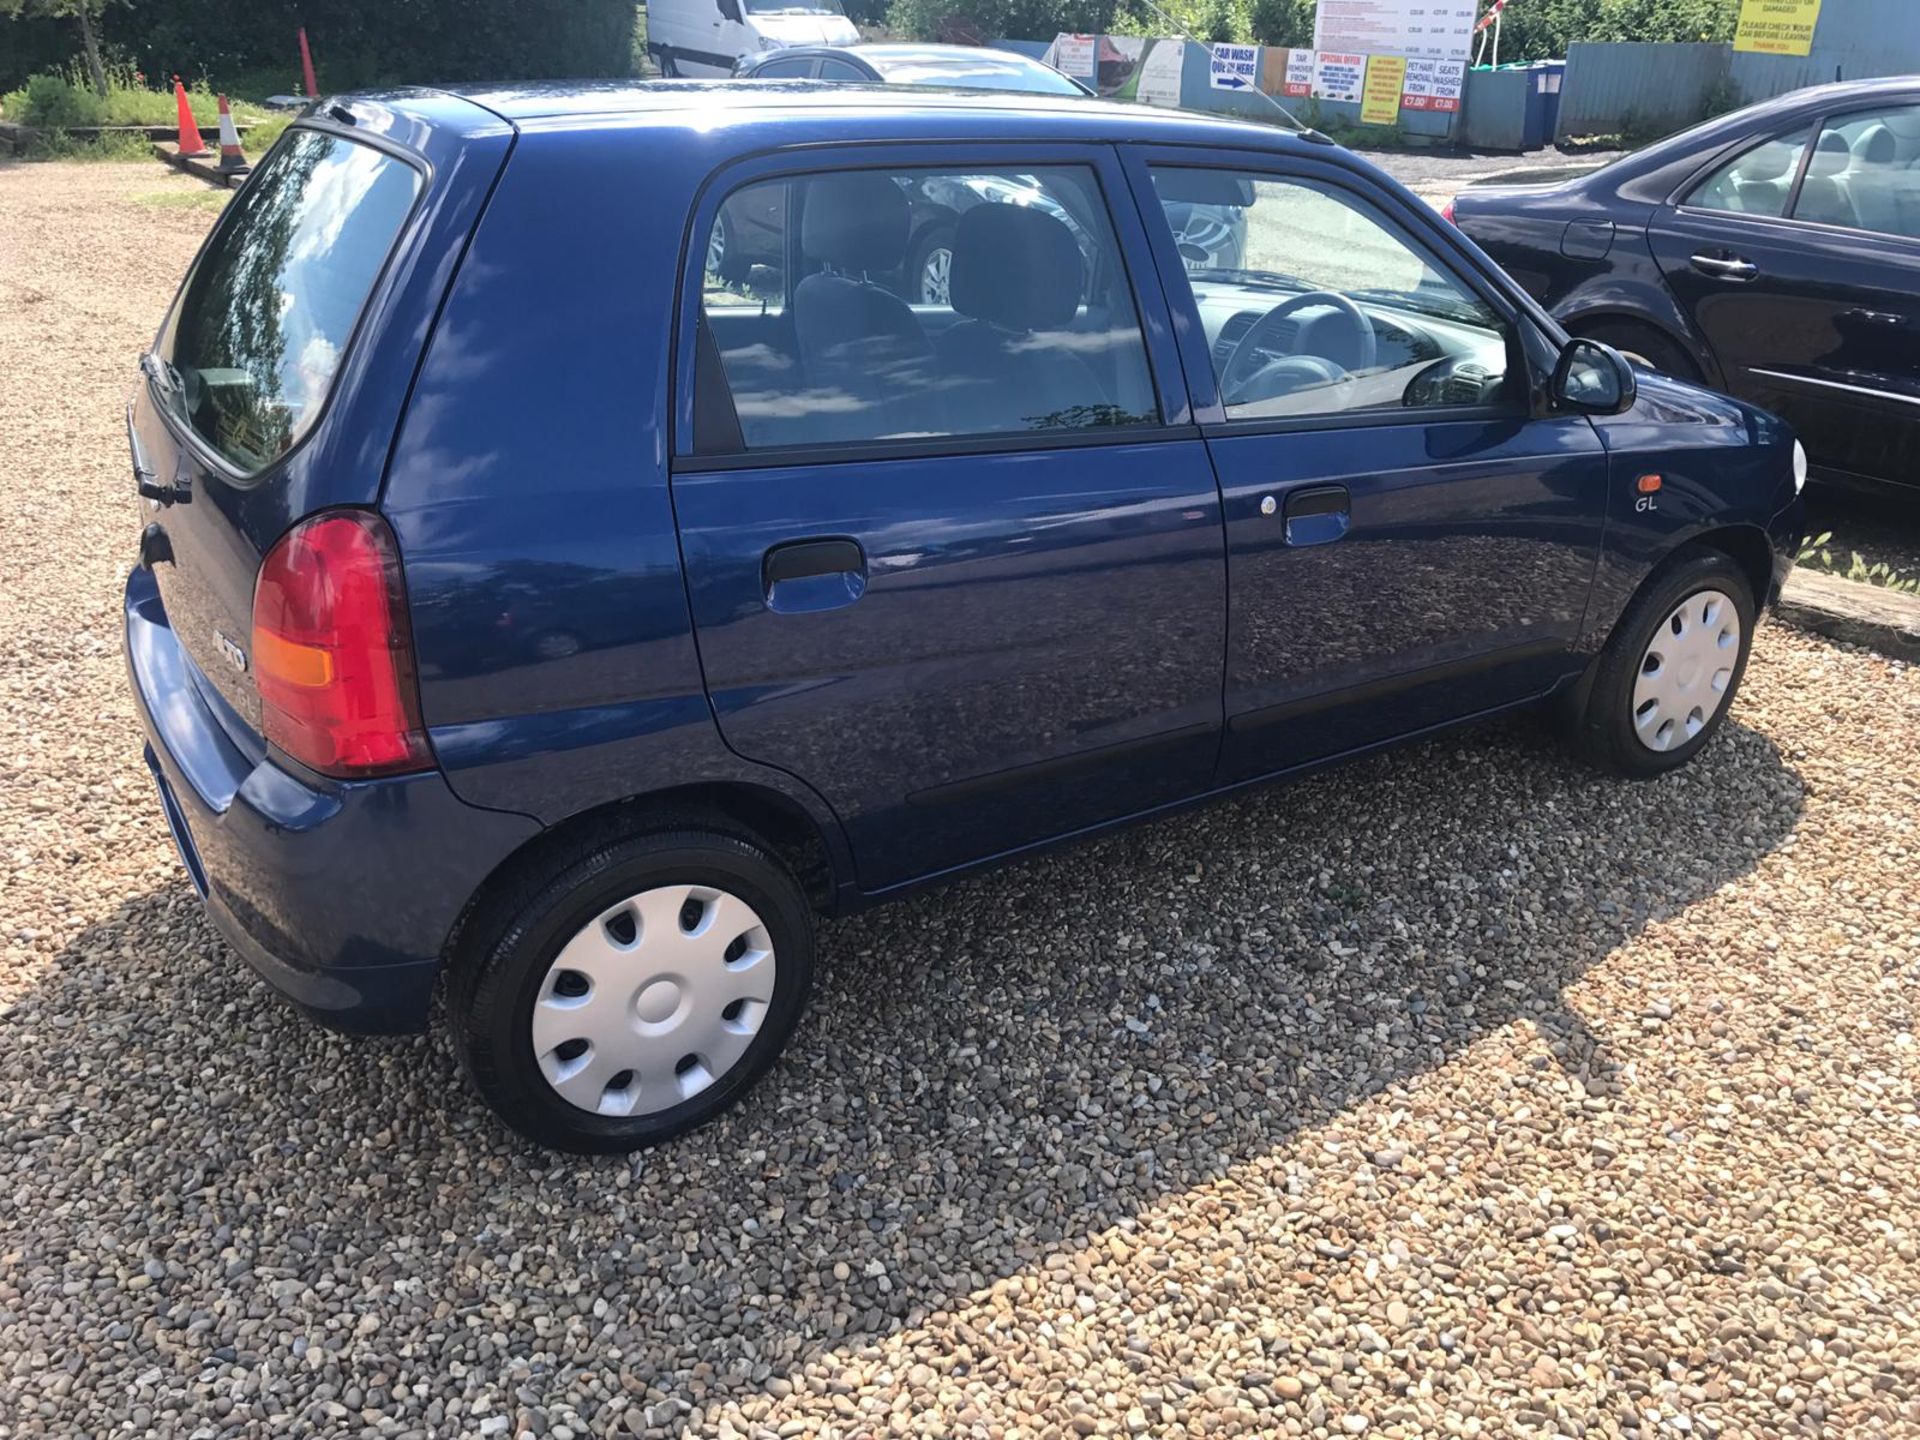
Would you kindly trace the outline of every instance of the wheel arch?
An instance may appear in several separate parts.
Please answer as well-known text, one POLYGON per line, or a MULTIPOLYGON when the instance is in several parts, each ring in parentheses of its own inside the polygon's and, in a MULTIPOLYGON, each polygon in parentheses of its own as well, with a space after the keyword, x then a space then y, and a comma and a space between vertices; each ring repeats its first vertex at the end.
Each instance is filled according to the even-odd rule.
POLYGON ((1692 361, 1703 379, 1718 385, 1720 374, 1717 359, 1707 347, 1689 332, 1670 323, 1663 318, 1638 309, 1601 306, 1556 315, 1566 330, 1575 336, 1590 335, 1594 330, 1612 326, 1624 326, 1646 331, 1666 342, 1692 361))
POLYGON ((718 830, 763 844, 790 868, 816 912, 833 907, 845 877, 843 863, 823 825, 798 802, 770 787, 739 781, 692 783, 609 802, 571 815, 540 831, 503 859, 475 890, 449 934, 442 961, 449 964, 461 955, 475 918, 485 910, 489 897, 503 892, 519 875, 560 863, 560 858, 598 841, 610 841, 652 829, 690 827, 718 830))

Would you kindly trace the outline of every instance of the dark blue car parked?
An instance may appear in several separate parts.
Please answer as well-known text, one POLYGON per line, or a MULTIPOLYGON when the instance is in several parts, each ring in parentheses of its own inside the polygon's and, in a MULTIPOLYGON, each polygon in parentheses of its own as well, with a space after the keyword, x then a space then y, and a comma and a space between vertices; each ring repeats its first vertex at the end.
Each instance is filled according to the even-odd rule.
POLYGON ((1586 754, 1624 775, 1654 775, 1690 759, 1720 725, 1800 537, 1800 456, 1788 430, 1758 409, 1634 371, 1606 346, 1569 338, 1480 253, 1393 182, 1321 138, 1087 100, 677 83, 358 95, 314 105, 257 169, 206 242, 157 338, 128 421, 144 531, 126 592, 126 647, 159 794, 188 869, 222 935, 277 988, 327 1023, 363 1032, 420 1029, 443 973, 457 1046, 482 1094, 514 1127, 551 1146, 610 1151, 654 1142, 714 1115, 769 1066, 794 1027, 812 968, 811 916, 1478 716, 1551 700, 1586 754), (946 302, 911 304, 875 279, 902 265, 914 190, 949 181, 1000 197, 958 217, 946 302), (745 278, 704 273, 711 234, 733 205, 776 218, 781 241, 745 278), (1238 212, 1243 265, 1183 253, 1166 218, 1202 205, 1238 212))
POLYGON ((1460 227, 1573 333, 1601 340, 1656 370, 1723 390, 1783 416, 1804 440, 1817 480, 1913 496, 1920 479, 1914 456, 1920 444, 1920 78, 1909 77, 1806 88, 1709 121, 1586 175, 1555 185, 1475 187, 1456 198, 1450 212, 1460 227))

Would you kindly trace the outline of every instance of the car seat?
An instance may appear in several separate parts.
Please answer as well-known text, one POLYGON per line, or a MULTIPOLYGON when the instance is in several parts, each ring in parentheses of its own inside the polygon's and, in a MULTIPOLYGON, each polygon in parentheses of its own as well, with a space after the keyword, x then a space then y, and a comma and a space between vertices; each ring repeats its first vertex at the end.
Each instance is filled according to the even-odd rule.
POLYGON ((977 433, 1014 428, 1059 428, 1101 423, 1112 403, 1091 369, 1072 348, 1084 338, 1067 330, 1079 312, 1085 285, 1085 263, 1070 228, 1042 210, 1014 204, 988 203, 964 212, 956 226, 950 276, 950 301, 955 314, 966 317, 941 336, 937 350, 952 387, 949 403, 958 432, 977 433))

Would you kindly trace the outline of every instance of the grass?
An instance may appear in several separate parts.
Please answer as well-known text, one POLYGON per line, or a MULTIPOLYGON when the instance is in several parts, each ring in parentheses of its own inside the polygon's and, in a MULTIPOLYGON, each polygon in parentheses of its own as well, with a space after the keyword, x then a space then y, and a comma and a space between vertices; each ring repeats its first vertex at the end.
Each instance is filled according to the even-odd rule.
POLYGON ((1920 576, 1905 575, 1884 563, 1869 564, 1857 551, 1848 550, 1845 564, 1837 559, 1831 548, 1832 532, 1828 531, 1806 542, 1797 557, 1797 563, 1810 569, 1901 593, 1920 594, 1920 576))
MULTIPOLYGON (((10 122, 39 129, 62 130, 74 127, 172 125, 177 119, 176 100, 167 77, 148 77, 125 66, 110 70, 108 96, 97 96, 83 74, 71 67, 67 71, 34 75, 23 85, 0 96, 0 115, 10 122)), ((217 94, 202 81, 187 92, 198 124, 210 130, 217 119, 217 94)), ((264 111, 243 101, 234 104, 235 120, 240 123, 256 123, 266 118, 264 111)))
POLYGON ((221 211, 235 192, 227 189, 217 189, 195 182, 194 187, 189 189, 147 192, 133 197, 136 203, 156 209, 177 209, 215 213, 221 211))
MULTIPOLYGON (((141 134, 82 136, 69 133, 72 127, 173 125, 177 119, 176 99, 170 89, 149 89, 143 76, 127 67, 109 71, 109 94, 102 100, 77 72, 35 75, 24 85, 0 96, 0 118, 41 132, 27 152, 28 159, 145 159, 151 156, 149 141, 141 134)), ((257 159, 273 144, 292 119, 291 112, 269 112, 236 100, 232 106, 237 124, 247 126, 242 138, 247 155, 257 159)), ((218 109, 216 92, 202 85, 188 91, 196 122, 207 132, 216 126, 218 109)))

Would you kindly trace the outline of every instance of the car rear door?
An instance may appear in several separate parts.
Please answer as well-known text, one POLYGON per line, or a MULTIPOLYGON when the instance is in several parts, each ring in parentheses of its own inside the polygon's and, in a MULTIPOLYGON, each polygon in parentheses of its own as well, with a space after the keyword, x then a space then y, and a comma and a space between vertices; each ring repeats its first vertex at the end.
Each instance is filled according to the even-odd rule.
POLYGON ((460 241, 471 228, 508 149, 512 128, 493 114, 452 96, 429 96, 401 111, 358 99, 290 128, 230 203, 189 272, 148 357, 127 418, 145 561, 152 573, 172 636, 220 698, 230 722, 257 732, 259 711, 249 655, 254 589, 262 555, 296 520, 327 507, 374 501, 404 398, 460 241))
POLYGON ((878 889, 1185 797, 1207 785, 1218 749, 1225 576, 1217 493, 1205 450, 1188 415, 1162 297, 1112 151, 1092 145, 844 148, 759 158, 715 178, 691 227, 700 244, 721 208, 774 185, 788 198, 790 274, 743 294, 696 272, 684 276, 672 486, 702 665, 720 730, 735 752, 796 774, 827 799, 845 825, 863 888, 878 889), (881 282, 906 259, 912 194, 936 178, 1038 199, 976 206, 957 226, 951 305, 910 307, 881 282))
POLYGON ((1130 147, 1127 163, 1143 213, 1156 206, 1166 218, 1150 231, 1183 346, 1194 406, 1222 488, 1230 580, 1222 782, 1267 775, 1542 694, 1569 672, 1601 541, 1608 497, 1608 461, 1594 428, 1583 416, 1535 414, 1529 384, 1544 337, 1489 280, 1435 239, 1408 202, 1345 167, 1265 154, 1130 147), (1188 206, 1243 212, 1242 264, 1224 268, 1181 253, 1172 225, 1188 206), (1371 345, 1360 337, 1355 316, 1370 320, 1371 345))
POLYGON ((1659 210, 1648 227, 1649 242, 1671 290, 1716 352, 1728 391, 1780 414, 1797 429, 1817 470, 1842 476, 1910 484, 1912 451, 1920 438, 1920 106, 1849 111, 1769 140, 1694 181, 1678 203, 1659 210))

